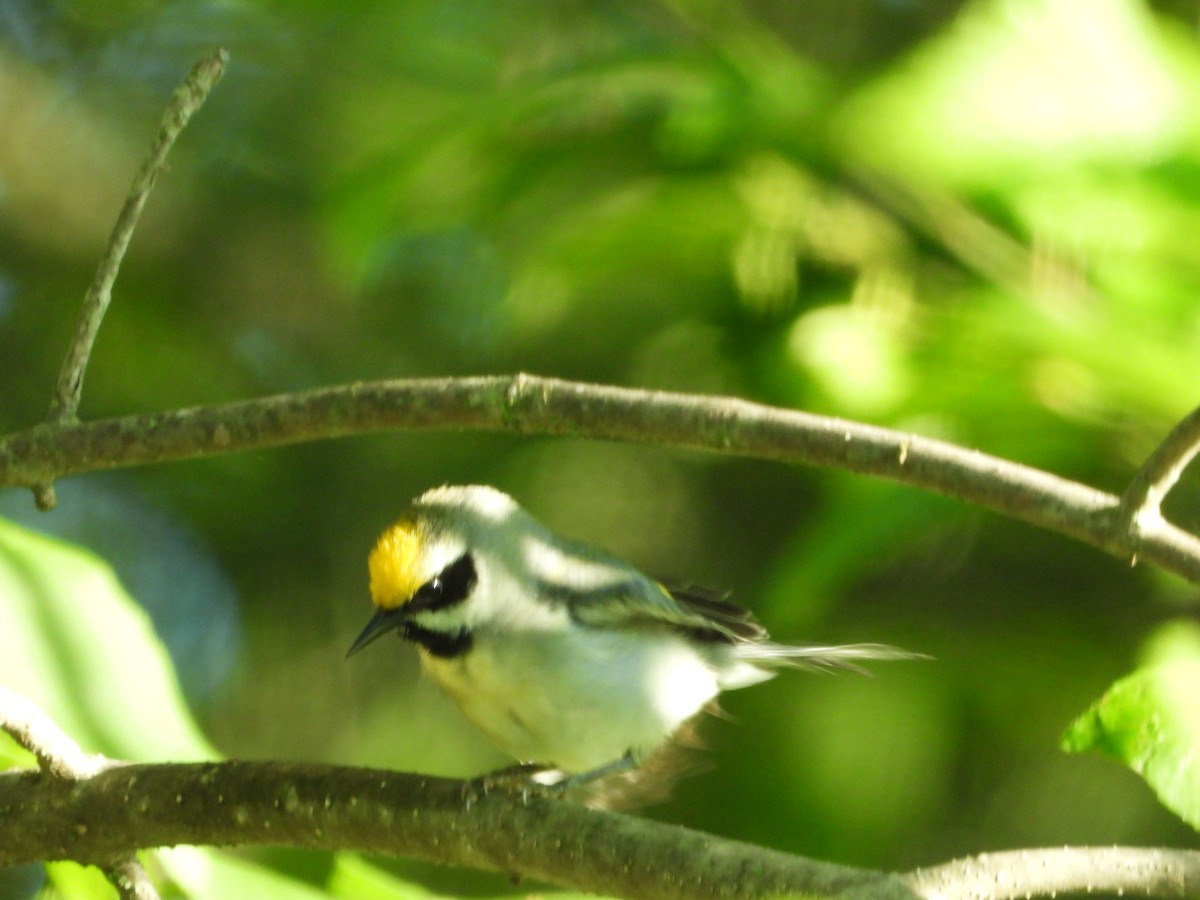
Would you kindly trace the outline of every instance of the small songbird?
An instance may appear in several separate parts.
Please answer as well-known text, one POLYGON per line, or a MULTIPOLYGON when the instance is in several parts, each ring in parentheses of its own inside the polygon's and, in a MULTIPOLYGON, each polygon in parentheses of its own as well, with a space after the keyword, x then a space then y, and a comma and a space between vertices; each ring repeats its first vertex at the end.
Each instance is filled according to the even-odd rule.
POLYGON ((369 557, 370 593, 377 612, 347 652, 352 655, 392 630, 416 645, 423 667, 477 727, 516 761, 560 774, 558 784, 573 787, 616 773, 634 771, 722 692, 769 680, 780 667, 857 669, 861 661, 920 657, 886 645, 796 646, 773 643, 748 611, 726 600, 670 591, 629 565, 595 549, 554 535, 503 492, 484 486, 445 486, 426 491, 379 539, 369 557))

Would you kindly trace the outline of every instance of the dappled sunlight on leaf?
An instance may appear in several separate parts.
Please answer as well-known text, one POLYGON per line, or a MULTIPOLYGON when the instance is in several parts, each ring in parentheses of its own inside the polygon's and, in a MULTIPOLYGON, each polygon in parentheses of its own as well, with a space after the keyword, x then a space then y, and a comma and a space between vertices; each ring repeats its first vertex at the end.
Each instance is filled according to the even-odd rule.
POLYGON ((1064 749, 1073 752, 1096 749, 1123 762, 1145 779, 1165 805, 1200 831, 1200 656, 1142 669, 1114 684, 1101 699, 1071 725, 1064 737, 1064 749))
POLYGON ((908 396, 912 381, 907 372, 907 343, 904 335, 906 298, 903 281, 882 277, 876 282, 863 278, 864 294, 874 294, 881 302, 818 307, 797 319, 790 332, 788 346, 793 361, 814 379, 838 407, 851 415, 876 417, 889 411, 908 396))
POLYGON ((892 77, 866 89, 844 118, 843 144, 857 157, 923 180, 962 186, 994 183, 1001 171, 1057 170, 1081 160, 1145 161, 1171 153, 1186 136, 1184 111, 1195 98, 1188 85, 1200 60, 1191 47, 1183 59, 1170 52, 1155 20, 1134 0, 1099 0, 1088 5, 1086 17, 1072 0, 1018 0, 1014 2, 981 2, 971 5, 952 29, 922 47, 892 77))

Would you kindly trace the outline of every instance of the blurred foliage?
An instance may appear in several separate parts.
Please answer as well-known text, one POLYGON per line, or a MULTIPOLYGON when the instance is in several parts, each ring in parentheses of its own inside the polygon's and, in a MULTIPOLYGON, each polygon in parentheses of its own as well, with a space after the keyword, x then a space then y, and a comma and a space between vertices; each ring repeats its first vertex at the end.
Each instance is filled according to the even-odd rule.
MULTIPOLYGON (((230 72, 179 145, 131 248, 89 372, 81 414, 90 417, 226 400, 355 379, 525 370, 603 382, 730 394, 934 435, 1117 491, 1174 421, 1196 404, 1200 350, 1200 53, 1196 3, 1125 0, 795 0, 659 0, 412 0, 383 4, 230 0, 9 0, 0 11, 0 429, 38 422, 99 251, 168 92, 200 52, 219 42, 231 50, 230 72)), ((224 754, 364 763, 464 775, 504 763, 420 677, 407 650, 341 661, 366 614, 364 553, 409 497, 438 482, 489 482, 510 491, 555 529, 602 545, 665 578, 731 588, 782 640, 883 640, 934 654, 937 663, 888 668, 873 679, 784 678, 725 700, 736 721, 705 728, 717 771, 685 782, 653 816, 825 858, 898 868, 983 850, 1040 843, 1189 843, 1194 837, 1133 774, 1096 755, 1060 754, 1062 728, 1132 667, 1159 623, 1194 616, 1195 591, 1177 581, 934 496, 856 477, 640 447, 451 433, 379 436, 68 480, 59 510, 39 516, 24 494, 5 495, 2 513, 95 548, 151 614, 207 736, 224 754)), ((449 893, 511 891, 500 881, 393 860, 387 869, 449 893)), ((1200 488, 1187 476, 1166 504, 1174 522, 1200 527, 1200 488)), ((314 865, 285 854, 277 868, 314 865)))

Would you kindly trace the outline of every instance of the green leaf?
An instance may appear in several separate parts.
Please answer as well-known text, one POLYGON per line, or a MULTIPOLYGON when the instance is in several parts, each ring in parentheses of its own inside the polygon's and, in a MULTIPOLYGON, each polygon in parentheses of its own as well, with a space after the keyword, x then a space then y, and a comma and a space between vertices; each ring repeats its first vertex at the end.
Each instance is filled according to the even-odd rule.
POLYGON ((1063 746, 1069 753, 1094 749, 1122 761, 1145 779, 1165 805, 1200 831, 1200 766, 1197 761, 1200 748, 1200 659, 1187 659, 1142 669, 1114 684, 1101 699, 1071 724, 1064 736, 1063 746))
POLYGON ((358 900, 421 900, 432 896, 426 889, 406 883, 393 875, 353 854, 345 853, 337 858, 326 886, 330 895, 358 900))
POLYGON ((37 765, 35 756, 16 743, 11 737, 4 733, 0 733, 0 770, 11 768, 31 768, 37 765))
POLYGON ((231 854, 191 847, 175 847, 158 851, 157 856, 175 884, 191 900, 222 900, 227 897, 245 900, 319 900, 329 897, 327 892, 251 860, 239 858, 231 854))
POLYGON ((182 696, 171 661, 145 614, 120 585, 110 568, 91 553, 0 520, 0 683, 33 700, 87 751, 135 761, 178 761, 212 759, 219 755, 198 730, 182 696))
POLYGON ((47 882, 54 887, 54 896, 68 898, 72 900, 115 900, 117 894, 115 889, 98 868, 91 866, 86 866, 70 861, 57 861, 46 864, 47 882))

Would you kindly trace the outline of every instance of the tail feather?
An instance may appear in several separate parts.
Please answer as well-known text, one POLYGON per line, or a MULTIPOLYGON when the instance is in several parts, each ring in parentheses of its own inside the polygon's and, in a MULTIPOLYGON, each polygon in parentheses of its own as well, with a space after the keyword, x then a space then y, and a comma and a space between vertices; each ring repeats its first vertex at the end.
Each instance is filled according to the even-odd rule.
POLYGON ((931 659, 927 655, 908 651, 888 645, 868 643, 827 646, 814 645, 804 646, 776 644, 767 642, 747 642, 738 644, 733 648, 737 658, 746 662, 769 668, 780 667, 793 667, 821 671, 844 669, 862 673, 866 671, 860 663, 871 660, 889 661, 931 659))

